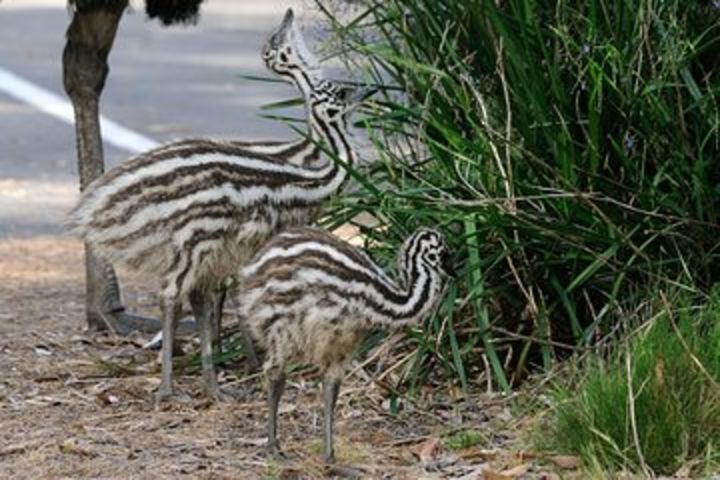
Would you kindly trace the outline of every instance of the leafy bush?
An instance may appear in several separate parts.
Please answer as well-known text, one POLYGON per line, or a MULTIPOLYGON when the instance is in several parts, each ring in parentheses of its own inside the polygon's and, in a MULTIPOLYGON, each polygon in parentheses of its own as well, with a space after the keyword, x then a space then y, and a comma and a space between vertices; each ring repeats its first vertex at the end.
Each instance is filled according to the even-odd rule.
POLYGON ((548 367, 554 359, 614 331, 618 321, 664 284, 680 284, 689 289, 708 287, 720 272, 718 215, 720 211, 720 7, 709 1, 604 0, 535 2, 528 0, 364 0, 357 16, 349 22, 338 22, 327 8, 344 59, 385 92, 368 121, 376 133, 375 146, 382 163, 369 172, 357 173, 361 191, 338 199, 327 224, 338 225, 369 211, 380 224, 363 230, 376 254, 389 259, 405 236, 419 225, 439 225, 450 237, 459 274, 439 315, 422 331, 416 332, 417 356, 408 371, 413 379, 421 379, 437 365, 464 384, 485 367, 480 352, 486 356, 498 385, 505 387, 523 377, 532 363, 548 367))
POLYGON ((703 310, 684 308, 673 311, 666 309, 606 360, 595 358, 589 362, 579 385, 561 387, 555 392, 552 413, 552 434, 543 434, 543 446, 577 454, 583 457, 586 464, 608 468, 629 467, 637 471, 645 465, 657 473, 672 474, 689 461, 699 459, 717 465, 720 461, 720 297, 716 294, 711 304, 703 310))

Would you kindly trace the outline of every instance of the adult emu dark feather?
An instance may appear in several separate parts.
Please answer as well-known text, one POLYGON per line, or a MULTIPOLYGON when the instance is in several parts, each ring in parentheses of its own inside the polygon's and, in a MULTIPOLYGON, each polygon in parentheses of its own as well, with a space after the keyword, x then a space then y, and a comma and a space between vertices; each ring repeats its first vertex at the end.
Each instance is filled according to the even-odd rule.
MULTIPOLYGON (((204 0, 146 0, 145 5, 146 14, 151 19, 157 19, 165 26, 181 23, 186 24, 194 24, 198 21, 200 5, 204 0)), ((69 4, 77 11, 82 12, 86 12, 97 10, 120 8, 124 8, 129 4, 128 0, 69 0, 69 4)))
POLYGON ((146 0, 146 13, 150 19, 157 18, 165 26, 178 23, 195 24, 198 19, 200 5, 204 0, 146 0))

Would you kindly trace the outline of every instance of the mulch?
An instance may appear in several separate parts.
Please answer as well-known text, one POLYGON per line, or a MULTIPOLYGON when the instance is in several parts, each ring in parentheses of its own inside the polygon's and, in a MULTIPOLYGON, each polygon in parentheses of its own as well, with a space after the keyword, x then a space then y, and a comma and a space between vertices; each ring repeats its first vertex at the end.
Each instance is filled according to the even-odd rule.
MULTIPOLYGON (((343 384, 336 412, 336 467, 328 468, 320 462, 322 431, 322 398, 316 374, 309 368, 291 374, 280 408, 279 432, 286 458, 269 457, 264 450, 266 409, 263 381, 259 375, 247 373, 242 365, 224 365, 220 373, 221 387, 235 396, 235 401, 211 405, 201 394, 201 379, 188 368, 182 370, 175 381, 181 400, 156 406, 153 393, 159 383, 158 352, 144 348, 149 336, 120 337, 110 334, 89 334, 83 330, 83 269, 81 244, 72 238, 50 237, 0 239, 0 385, 0 477, 16 479, 181 479, 299 479, 347 477, 381 479, 457 479, 560 478, 536 455, 521 452, 523 430, 527 419, 515 418, 507 398, 480 390, 460 397, 455 388, 439 385, 421 390, 415 397, 400 397, 392 415, 387 385, 394 373, 386 369, 381 376, 369 363, 358 364, 343 384), (469 431, 476 440, 467 445, 447 440, 460 438, 469 431)), ((131 310, 157 316, 157 289, 151 279, 136 278, 121 271, 125 301, 131 310)), ((184 338, 183 350, 193 352, 197 346, 195 338, 184 338)), ((376 357, 394 358, 387 349, 376 357)), ((400 336, 394 344, 403 346, 400 336)))

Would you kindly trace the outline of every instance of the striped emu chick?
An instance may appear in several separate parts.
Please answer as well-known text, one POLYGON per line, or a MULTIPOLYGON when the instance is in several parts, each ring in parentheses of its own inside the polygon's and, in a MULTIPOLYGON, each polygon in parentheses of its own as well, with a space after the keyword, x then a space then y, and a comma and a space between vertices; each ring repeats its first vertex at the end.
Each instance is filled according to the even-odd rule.
POLYGON ((340 384, 355 349, 367 333, 374 327, 393 329, 419 324, 435 307, 443 293, 448 273, 449 252, 443 236, 435 230, 424 228, 418 230, 405 241, 398 258, 399 282, 394 282, 363 252, 329 233, 315 228, 306 227, 288 230, 269 241, 250 263, 239 272, 241 303, 239 308, 240 320, 246 323, 254 339, 267 352, 263 368, 268 382, 268 448, 277 453, 279 448, 276 432, 278 405, 284 387, 286 366, 291 362, 311 363, 319 367, 323 377, 324 407, 324 428, 323 459, 327 462, 334 462, 333 435, 333 414, 340 384))
POLYGON ((288 151, 259 153, 234 142, 211 140, 187 140, 160 147, 140 155, 107 172, 89 186, 68 219, 70 228, 86 240, 98 254, 113 264, 125 265, 140 271, 159 275, 162 281, 163 321, 162 379, 157 398, 162 400, 172 395, 172 348, 178 307, 184 298, 189 298, 199 323, 205 392, 214 399, 220 397, 212 361, 212 325, 209 317, 208 292, 250 258, 269 237, 289 227, 308 224, 316 218, 323 201, 339 190, 347 178, 347 171, 340 163, 352 166, 356 157, 346 137, 347 127, 346 118, 364 95, 326 81, 312 92, 309 100, 310 126, 316 137, 340 162, 331 161, 319 167, 306 167, 288 163, 288 151))

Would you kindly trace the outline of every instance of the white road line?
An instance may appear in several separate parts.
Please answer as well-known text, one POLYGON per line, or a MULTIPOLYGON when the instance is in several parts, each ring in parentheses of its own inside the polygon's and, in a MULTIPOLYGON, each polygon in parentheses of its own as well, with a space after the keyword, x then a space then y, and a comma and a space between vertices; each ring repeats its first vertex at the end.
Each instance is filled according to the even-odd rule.
MULTIPOLYGON (((35 107, 44 112, 68 123, 74 124, 74 117, 72 105, 69 101, 52 92, 34 84, 5 69, 0 66, 0 90, 14 98, 35 107)), ((155 147, 159 144, 151 139, 124 127, 113 121, 101 116, 100 120, 103 140, 114 146, 132 153, 138 153, 155 147)))

